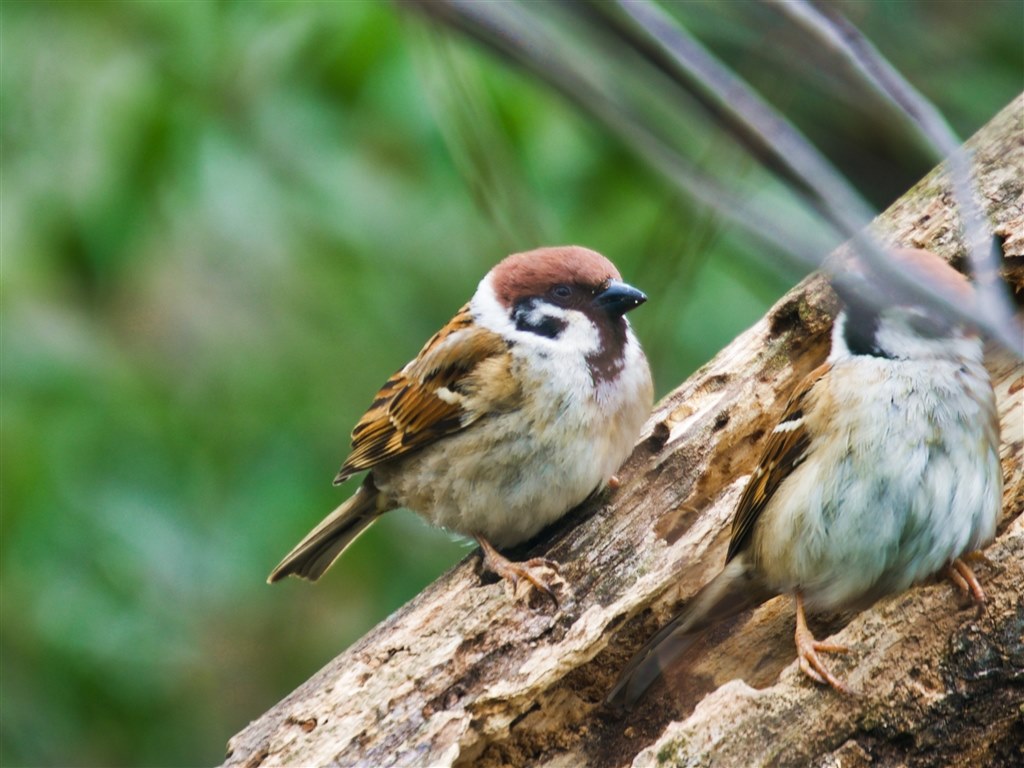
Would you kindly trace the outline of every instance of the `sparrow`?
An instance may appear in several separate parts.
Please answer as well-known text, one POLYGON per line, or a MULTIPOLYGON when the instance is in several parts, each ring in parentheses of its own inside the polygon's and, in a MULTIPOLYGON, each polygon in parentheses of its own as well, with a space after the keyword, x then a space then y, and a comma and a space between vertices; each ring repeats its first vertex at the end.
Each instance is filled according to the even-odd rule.
MULTIPOLYGON (((615 709, 628 709, 710 626, 783 593, 796 595, 795 641, 800 667, 813 680, 846 692, 846 686, 832 674, 818 653, 846 652, 843 646, 817 641, 807 627, 804 609, 841 610, 865 608, 884 595, 898 593, 942 569, 980 604, 985 594, 963 557, 993 540, 1003 497, 995 396, 982 360, 982 340, 936 307, 925 305, 896 286, 875 280, 866 292, 855 276, 832 281, 844 305, 834 321, 829 358, 798 386, 768 441, 735 511, 724 569, 630 660, 606 700, 615 709)), ((897 264, 917 281, 926 282, 969 305, 975 294, 965 278, 931 252, 906 249, 893 253, 897 264)))
POLYGON ((514 563, 497 551, 528 540, 609 483, 632 450, 653 404, 653 385, 647 360, 625 314, 646 301, 645 294, 624 282, 615 266, 599 252, 576 246, 542 248, 508 256, 486 274, 469 303, 426 343, 419 354, 386 382, 352 432, 352 450, 333 482, 338 485, 357 473, 369 470, 355 493, 308 533, 269 575, 270 584, 290 574, 316 581, 367 526, 385 513, 401 506, 413 510, 432 524, 475 539, 481 547, 484 568, 507 580, 516 596, 522 583, 547 595, 557 604, 558 564, 543 557, 514 563))

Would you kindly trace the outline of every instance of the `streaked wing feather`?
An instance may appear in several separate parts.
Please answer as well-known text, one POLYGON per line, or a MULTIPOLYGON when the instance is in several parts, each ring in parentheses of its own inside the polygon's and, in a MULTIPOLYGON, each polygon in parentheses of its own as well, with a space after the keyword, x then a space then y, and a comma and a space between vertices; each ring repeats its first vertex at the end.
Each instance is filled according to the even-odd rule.
POLYGON ((334 481, 339 484, 353 474, 427 445, 442 437, 463 429, 484 414, 486 410, 465 410, 462 396, 473 373, 482 362, 507 352, 507 344, 498 334, 474 326, 467 303, 452 321, 430 339, 413 362, 394 374, 381 388, 370 407, 352 431, 352 451, 334 481), (441 395, 445 390, 449 393, 445 398, 441 395))
POLYGON ((732 560, 749 542, 755 523, 782 482, 803 459, 810 443, 810 435, 802 421, 805 402, 814 385, 825 376, 831 366, 827 362, 817 368, 801 381, 791 398, 778 425, 792 423, 792 428, 770 433, 759 463, 740 500, 733 522, 731 538, 726 561, 732 560))

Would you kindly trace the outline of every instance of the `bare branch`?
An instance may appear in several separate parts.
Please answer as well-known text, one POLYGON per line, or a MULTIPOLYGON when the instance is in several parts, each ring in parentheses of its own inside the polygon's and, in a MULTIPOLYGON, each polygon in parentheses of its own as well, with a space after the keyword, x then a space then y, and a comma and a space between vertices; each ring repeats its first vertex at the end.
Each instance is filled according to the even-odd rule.
POLYGON ((972 182, 970 154, 938 109, 907 81, 857 29, 835 9, 821 10, 805 0, 768 0, 790 18, 810 32, 822 43, 844 59, 878 95, 906 119, 931 150, 936 162, 946 159, 950 172, 952 191, 960 211, 964 232, 964 242, 975 281, 982 298, 977 309, 991 326, 1013 328, 1013 306, 999 279, 999 258, 990 229, 985 222, 972 182))

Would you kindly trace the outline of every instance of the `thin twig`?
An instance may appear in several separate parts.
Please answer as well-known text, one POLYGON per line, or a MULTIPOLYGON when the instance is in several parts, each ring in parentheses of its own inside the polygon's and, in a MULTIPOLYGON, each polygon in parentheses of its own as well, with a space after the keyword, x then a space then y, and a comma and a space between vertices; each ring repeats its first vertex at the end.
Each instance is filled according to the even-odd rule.
MULTIPOLYGON (((410 3, 422 12, 483 43, 556 88, 563 95, 614 130, 659 171, 698 200, 785 253, 817 267, 832 244, 812 222, 806 227, 779 224, 779 211, 732 194, 698 168, 651 128, 649 123, 623 103, 622 82, 604 83, 594 72, 595 62, 572 54, 563 43, 549 36, 538 21, 536 6, 513 3, 475 3, 464 0, 439 0, 410 3)), ((958 305, 955 298, 930 286, 915 284, 895 266, 867 227, 873 212, 844 179, 797 130, 659 8, 643 0, 620 0, 620 5, 644 33, 660 44, 687 76, 684 88, 695 81, 707 96, 742 123, 792 169, 817 198, 833 228, 852 240, 857 252, 881 279, 893 281, 940 307, 957 319, 976 325, 1016 355, 1024 357, 1024 345, 1014 325, 994 321, 989 311, 958 305)), ((611 41, 629 50, 630 37, 621 33, 611 41)), ((564 5, 559 10, 587 17, 577 6, 564 5)))
POLYGON ((978 311, 988 315, 988 321, 1001 327, 1014 327, 1013 306, 999 279, 999 261, 972 184, 970 155, 939 110, 901 75, 867 38, 851 23, 834 9, 820 10, 806 0, 767 0, 839 56, 880 96, 908 122, 937 160, 946 159, 953 193, 964 229, 964 241, 969 261, 981 298, 978 311))
MULTIPOLYGON (((873 211, 847 181, 794 126, 765 101, 748 85, 708 51, 673 18, 650 0, 618 0, 618 5, 639 25, 658 42, 685 74, 709 96, 717 99, 720 107, 742 122, 772 147, 778 159, 789 167, 807 187, 816 192, 832 222, 843 235, 852 239, 858 253, 880 279, 891 279, 956 316, 980 327, 1018 356, 1024 356, 1024 349, 1005 294, 1006 311, 999 311, 983 290, 982 299, 972 307, 963 308, 952 294, 917 284, 897 268, 867 226, 873 217, 873 211)), ((981 218, 968 181, 961 208, 967 238, 976 237, 979 227, 967 228, 967 220, 981 218)), ((966 153, 955 143, 949 166, 968 177, 966 153)), ((975 276, 980 280, 999 279, 997 267, 975 276)), ((969 254, 980 250, 968 243, 969 254)), ((998 293, 997 289, 986 286, 988 293, 998 293)))
POLYGON ((626 107, 572 61, 557 57, 558 46, 535 25, 523 23, 523 14, 507 13, 506 3, 474 3, 457 0, 436 0, 421 2, 406 3, 466 35, 480 41, 549 84, 582 109, 592 114, 622 137, 628 146, 638 150, 652 166, 696 199, 740 225, 774 247, 814 267, 820 266, 822 256, 836 243, 805 228, 780 225, 778 212, 730 193, 715 179, 702 171, 669 145, 640 119, 630 114, 626 107))

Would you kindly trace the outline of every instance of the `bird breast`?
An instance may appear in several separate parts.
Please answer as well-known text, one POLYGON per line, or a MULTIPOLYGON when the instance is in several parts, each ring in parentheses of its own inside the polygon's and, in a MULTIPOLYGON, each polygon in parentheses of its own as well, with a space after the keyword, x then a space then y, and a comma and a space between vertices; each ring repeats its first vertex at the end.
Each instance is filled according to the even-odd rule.
POLYGON ((993 537, 1001 503, 1001 469, 998 457, 998 437, 991 423, 995 400, 981 364, 928 363, 925 371, 920 363, 860 357, 836 362, 831 375, 817 384, 804 414, 812 439, 805 459, 779 487, 756 524, 751 549, 755 566, 778 592, 801 589, 811 605, 823 608, 853 607, 906 588, 944 567, 953 559, 988 542, 993 537))
POLYGON ((434 524, 464 535, 482 535, 500 548, 526 541, 607 483, 630 453, 652 405, 651 374, 638 343, 630 332, 623 351, 625 362, 617 378, 595 385, 584 354, 571 348, 548 345, 542 350, 518 343, 510 346, 509 375, 519 383, 520 399, 514 408, 491 412, 468 427, 406 457, 374 468, 375 484, 398 505, 414 510, 434 524))

